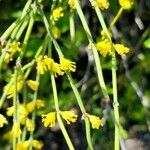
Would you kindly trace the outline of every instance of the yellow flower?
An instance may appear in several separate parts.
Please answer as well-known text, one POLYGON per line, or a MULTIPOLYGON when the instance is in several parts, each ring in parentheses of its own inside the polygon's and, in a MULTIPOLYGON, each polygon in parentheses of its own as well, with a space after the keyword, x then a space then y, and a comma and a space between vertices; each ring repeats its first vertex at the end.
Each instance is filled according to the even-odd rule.
POLYGON ((45 101, 40 99, 37 99, 36 101, 36 105, 37 109, 38 109, 45 106, 45 101))
POLYGON ((60 18, 64 16, 63 9, 62 7, 57 7, 59 8, 54 9, 52 13, 52 18, 55 20, 53 21, 58 21, 60 18))
POLYGON ((35 128, 35 125, 31 119, 27 118, 26 121, 26 127, 28 131, 33 132, 35 128))
POLYGON ((61 35, 61 33, 58 27, 54 26, 53 28, 52 26, 52 32, 53 36, 55 39, 59 39, 61 35))
POLYGON ((64 58, 65 57, 61 57, 60 60, 60 66, 61 70, 66 71, 70 71, 75 72, 76 70, 76 63, 64 58))
POLYGON ((56 117, 56 113, 55 112, 51 112, 45 115, 42 115, 42 122, 43 122, 45 127, 54 127, 55 125, 56 117))
POLYGON ((47 68, 45 64, 42 59, 42 58, 41 54, 40 56, 36 58, 37 66, 36 68, 38 73, 40 74, 44 74, 47 70, 47 68))
POLYGON ((17 144, 17 150, 28 150, 31 143, 33 147, 33 148, 37 150, 41 150, 43 148, 43 144, 42 141, 37 140, 33 140, 33 141, 28 140, 17 144))
POLYGON ((20 104, 19 107, 19 118, 20 124, 24 125, 26 122, 27 117, 28 115, 28 111, 26 107, 24 106, 26 105, 20 104))
POLYGON ((33 140, 33 147, 38 150, 42 149, 43 146, 43 142, 38 140, 33 140))
MULTIPOLYGON (((23 104, 20 104, 19 107, 19 120, 21 124, 25 124, 28 114, 28 110, 26 108, 23 104)), ((7 116, 13 116, 15 109, 14 111, 14 106, 9 107, 7 109, 7 113, 6 111, 7 116)))
POLYGON ((115 49, 119 55, 123 56, 127 53, 129 52, 129 48, 128 48, 121 44, 115 44, 113 45, 115 49))
POLYGON ((37 81, 29 80, 27 80, 27 84, 33 91, 37 91, 39 84, 37 81))
POLYGON ((34 110, 36 105, 35 102, 32 101, 28 103, 27 102, 26 107, 29 113, 33 112, 33 110, 34 110))
POLYGON ((102 56, 105 57, 106 57, 107 54, 111 54, 111 49, 112 45, 110 41, 107 39, 106 39, 102 41, 97 43, 96 46, 96 47, 99 51, 102 56))
POLYGON ((69 0, 68 2, 68 6, 69 5, 71 9, 76 9, 75 2, 75 0, 69 0))
POLYGON ((28 150, 30 143, 29 139, 28 141, 24 141, 24 142, 17 143, 17 150, 28 150))
POLYGON ((13 116, 14 110, 14 106, 10 106, 12 107, 8 107, 6 112, 7 116, 13 116))
POLYGON ((8 122, 5 117, 1 114, 0 115, 0 128, 4 126, 4 124, 8 124, 8 122))
MULTIPOLYGON (((6 92, 7 93, 7 97, 8 99, 12 98, 14 94, 15 91, 15 88, 14 85, 12 85, 9 87, 9 84, 8 84, 4 86, 4 92, 6 92), (7 92, 6 91, 7 91, 7 92)), ((23 87, 23 84, 22 81, 17 82, 17 92, 21 91, 22 88, 23 87)))
POLYGON ((104 9, 108 9, 109 8, 109 4, 108 0, 93 0, 91 3, 94 8, 97 6, 101 9, 104 10, 104 9))
POLYGON ((51 66, 51 70, 54 74, 56 78, 57 76, 58 75, 63 75, 64 73, 61 69, 59 64, 55 62, 53 62, 51 66))
POLYGON ((134 2, 134 0, 119 0, 119 2, 122 8, 125 9, 130 9, 132 6, 134 2))
POLYGON ((54 62, 54 60, 50 58, 46 55, 43 57, 43 62, 45 65, 45 67, 46 65, 49 70, 50 70, 53 62, 54 62))
POLYGON ((77 116, 74 111, 61 111, 60 113, 63 119, 66 120, 67 124, 70 124, 70 121, 72 123, 76 122, 77 118, 77 116))
POLYGON ((10 45, 10 46, 8 50, 10 52, 14 54, 14 53, 18 51, 19 53, 22 49, 20 47, 20 42, 15 42, 11 44, 10 45))
POLYGON ((100 118, 93 115, 88 115, 89 120, 91 123, 93 130, 94 128, 99 129, 100 126, 103 126, 103 123, 101 119, 100 118))
POLYGON ((32 101, 26 104, 26 107, 29 113, 31 113, 36 107, 38 109, 45 106, 45 102, 43 100, 37 99, 36 102, 34 102, 32 101))
POLYGON ((14 138, 15 136, 15 138, 19 136, 21 133, 21 131, 20 126, 18 122, 14 122, 12 129, 12 134, 14 138))
POLYGON ((9 62, 13 60, 12 55, 8 53, 6 53, 4 58, 4 62, 8 64, 9 62))

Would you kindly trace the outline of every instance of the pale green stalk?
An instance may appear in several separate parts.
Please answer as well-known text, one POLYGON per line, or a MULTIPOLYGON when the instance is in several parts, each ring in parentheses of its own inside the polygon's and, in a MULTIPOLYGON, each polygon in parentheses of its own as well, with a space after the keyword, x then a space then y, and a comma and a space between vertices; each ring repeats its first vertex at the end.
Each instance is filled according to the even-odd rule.
MULTIPOLYGON (((114 150, 118 150, 120 149, 119 144, 119 135, 120 137, 119 128, 120 125, 119 120, 119 112, 118 105, 119 107, 117 92, 117 82, 116 67, 117 69, 116 60, 115 51, 112 45, 112 76, 113 91, 113 95, 114 111, 115 127, 115 135, 114 146, 114 150)), ((106 34, 108 39, 110 40, 113 46, 113 44, 111 40, 111 38, 109 34, 108 29, 106 25, 103 17, 99 8, 97 7, 95 7, 95 10, 99 20, 103 29, 106 34)), ((122 9, 121 9, 115 20, 114 20, 112 25, 116 22, 119 16, 121 15, 122 9)))
MULTIPOLYGON (((18 117, 18 107, 19 107, 18 103, 17 88, 17 80, 18 72, 18 68, 17 64, 15 69, 14 76, 14 88, 13 103, 14 108, 13 121, 13 125, 15 122, 19 122, 18 117)), ((13 136, 13 150, 16 150, 16 146, 17 138, 13 136)))
MULTIPOLYGON (((29 136, 30 142, 29 150, 32 150, 33 148, 33 142, 32 144, 33 139, 33 135, 34 131, 30 132, 30 138, 29 136)), ((36 106, 34 110, 32 113, 32 117, 31 117, 33 124, 35 124, 36 114, 36 106)), ((31 102, 36 103, 38 94, 38 89, 34 92, 33 101, 31 102)), ((39 73, 37 73, 36 78, 36 82, 38 82, 39 84, 40 77, 39 73)))
POLYGON ((66 130, 62 121, 61 116, 60 118, 60 113, 58 99, 56 85, 55 78, 52 72, 51 74, 51 78, 53 93, 55 106, 57 117, 58 122, 61 130, 68 146, 70 150, 74 150, 74 147, 66 130))
POLYGON ((98 54, 97 50, 94 44, 92 36, 89 28, 84 15, 82 11, 81 7, 78 0, 75 0, 76 4, 76 6, 77 12, 79 16, 82 23, 84 29, 87 35, 87 37, 89 41, 91 44, 92 48, 95 61, 97 73, 100 86, 102 90, 103 94, 106 99, 109 99, 109 97, 106 86, 103 76, 102 70, 100 62, 100 58, 98 54))
POLYGON ((0 38, 1 39, 2 39, 6 40, 7 38, 11 33, 18 25, 19 23, 20 25, 21 21, 22 23, 25 18, 28 12, 28 10, 32 2, 32 0, 28 0, 23 10, 23 12, 20 18, 19 18, 14 22, 10 25, 10 26, 4 33, 0 38))
MULTIPOLYGON (((59 46, 57 42, 53 37, 50 31, 50 29, 49 24, 43 12, 40 10, 41 16, 43 19, 43 21, 45 25, 49 38, 53 41, 54 46, 59 56, 60 57, 64 56, 63 55, 59 46)), ((74 83, 73 82, 71 75, 68 74, 67 76, 71 86, 75 95, 79 106, 84 116, 85 112, 86 114, 85 109, 83 103, 83 102, 77 89, 74 83)), ((88 135, 90 135, 90 131, 91 130, 87 127, 88 125, 86 122, 85 120, 86 129, 89 129, 88 131, 86 130, 86 136, 88 140, 87 139, 89 147, 92 147, 91 137, 88 135)))
POLYGON ((123 11, 123 8, 121 7, 118 12, 114 19, 112 21, 109 27, 110 30, 112 27, 113 27, 120 17, 123 11))

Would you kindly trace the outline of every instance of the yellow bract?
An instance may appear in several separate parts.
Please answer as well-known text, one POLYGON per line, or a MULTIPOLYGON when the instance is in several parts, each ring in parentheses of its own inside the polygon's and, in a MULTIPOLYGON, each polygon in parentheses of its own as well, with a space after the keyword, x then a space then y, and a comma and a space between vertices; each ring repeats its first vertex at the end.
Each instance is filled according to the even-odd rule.
POLYGON ((52 13, 52 19, 54 19, 54 21, 58 21, 60 18, 64 16, 63 9, 62 7, 57 7, 59 8, 54 9, 52 13))
POLYGON ((8 124, 8 122, 5 117, 1 114, 0 115, 0 128, 4 126, 4 124, 8 124))

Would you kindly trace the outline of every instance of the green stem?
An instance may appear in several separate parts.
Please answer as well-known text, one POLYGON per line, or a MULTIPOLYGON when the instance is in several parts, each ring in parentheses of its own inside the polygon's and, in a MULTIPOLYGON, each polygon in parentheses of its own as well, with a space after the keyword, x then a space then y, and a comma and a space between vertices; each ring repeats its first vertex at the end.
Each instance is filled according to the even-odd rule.
POLYGON ((0 38, 3 39, 5 39, 6 41, 7 38, 11 33, 18 25, 19 23, 20 25, 21 21, 22 23, 25 18, 28 12, 28 10, 32 2, 32 0, 28 0, 23 10, 22 16, 19 18, 14 22, 10 25, 10 26, 4 33, 0 38))
MULTIPOLYGON (((30 138, 29 138, 31 141, 29 149, 30 150, 34 149, 33 148, 32 139, 33 141, 33 135, 34 131, 33 131, 31 132, 30 133, 30 138)), ((34 110, 32 113, 32 118, 31 116, 33 124, 35 124, 36 114, 36 106, 34 110)), ((34 92, 33 102, 36 103, 37 99, 38 89, 34 92)), ((39 83, 40 77, 40 76, 37 72, 36 81, 37 82, 39 83)))
POLYGON ((59 56, 63 56, 62 52, 60 51, 59 46, 54 38, 51 33, 49 23, 45 15, 42 10, 40 10, 40 14, 42 18, 46 28, 48 35, 51 41, 52 38, 53 43, 56 48, 56 50, 59 56))
MULTIPOLYGON (((114 150, 117 150, 121 149, 119 147, 119 125, 120 127, 119 118, 119 112, 118 105, 119 107, 117 92, 117 82, 116 67, 117 69, 116 61, 116 57, 114 48, 112 48, 112 76, 113 92, 113 96, 114 110, 115 126, 115 135, 114 146, 114 150)), ((108 29, 106 25, 103 17, 99 8, 97 7, 96 6, 95 10, 99 20, 103 29, 107 36, 107 37, 111 42, 113 44, 111 40, 111 38, 109 34, 108 29)), ((122 11, 121 9, 120 12, 122 11)))
POLYGON ((118 105, 119 107, 117 92, 117 82, 116 67, 116 61, 115 50, 113 50, 112 55, 112 74, 113 90, 113 97, 114 109, 115 125, 115 137, 114 150, 118 150, 120 149, 119 146, 119 124, 120 126, 119 119, 119 112, 118 105))
MULTIPOLYGON (((14 74, 14 89, 13 104, 14 108, 13 121, 13 125, 14 123, 19 121, 18 118, 18 104, 17 89, 17 82, 18 70, 17 66, 16 66, 14 74)), ((17 140, 16 137, 13 136, 13 150, 16 150, 16 144, 17 140)))
POLYGON ((53 73, 51 73, 51 76, 52 86, 54 98, 55 106, 57 117, 58 122, 61 130, 68 146, 70 150, 74 150, 73 144, 72 143, 66 130, 62 121, 61 116, 60 118, 59 106, 57 92, 55 80, 53 73))
POLYGON ((29 40, 32 30, 34 24, 34 20, 33 13, 30 19, 26 33, 24 38, 22 52, 21 50, 20 57, 21 58, 22 58, 27 46, 27 44, 29 40))
POLYGON ((120 17, 123 11, 123 8, 121 7, 118 12, 114 19, 112 21, 109 28, 110 29, 113 27, 120 17))
POLYGON ((90 30, 86 21, 85 17, 79 4, 79 1, 78 0, 74 1, 76 2, 76 6, 77 12, 79 16, 85 31, 87 35, 87 37, 90 43, 92 43, 92 47, 94 57, 96 66, 96 68, 98 76, 99 83, 102 90, 102 92, 105 98, 108 99, 109 99, 109 97, 106 86, 103 76, 102 70, 100 62, 100 58, 98 54, 97 50, 94 44, 93 43, 94 43, 93 40, 90 30))
POLYGON ((76 87, 70 74, 68 73, 66 74, 71 86, 73 91, 75 95, 79 106, 82 112, 82 114, 85 114, 86 112, 85 108, 79 93, 76 87))
POLYGON ((89 145, 89 149, 92 150, 93 150, 92 142, 91 138, 90 127, 90 123, 88 118, 86 117, 83 119, 85 120, 86 132, 86 137, 88 145, 89 145))

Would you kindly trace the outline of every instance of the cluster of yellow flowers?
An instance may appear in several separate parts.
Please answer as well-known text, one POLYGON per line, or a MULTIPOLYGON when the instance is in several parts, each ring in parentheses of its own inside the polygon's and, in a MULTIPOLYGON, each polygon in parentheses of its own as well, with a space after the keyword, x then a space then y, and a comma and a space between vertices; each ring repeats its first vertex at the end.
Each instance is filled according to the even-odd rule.
MULTIPOLYGON (((35 125, 31 119, 29 117, 30 113, 32 113, 36 107, 36 109, 39 109, 45 106, 45 104, 43 100, 37 99, 35 102, 33 101, 30 102, 25 105, 24 104, 20 104, 18 109, 19 115, 19 123, 16 122, 17 123, 14 123, 12 130, 13 133, 17 136, 18 136, 22 133, 21 132, 19 124, 20 123, 21 125, 25 125, 27 129, 27 131, 31 132, 34 131, 35 127, 35 125)), ((13 115, 15 111, 15 107, 13 106, 7 108, 7 113, 6 111, 7 116, 13 116, 13 115)), ((4 120, 3 122, 5 123, 4 120)))
MULTIPOLYGON (((54 127, 55 126, 56 116, 56 112, 51 112, 45 115, 42 115, 42 122, 43 122, 45 127, 54 127)), ((73 123, 76 122, 77 118, 77 116, 74 111, 61 111, 59 112, 63 119, 66 120, 67 124, 70 124, 71 121, 73 123)))
POLYGON ((18 143, 17 144, 17 150, 28 150, 30 146, 30 143, 32 145, 34 149, 39 150, 41 150, 43 148, 43 144, 42 141, 36 140, 30 141, 32 140, 26 140, 26 141, 18 143))
POLYGON ((101 41, 97 43, 96 42, 96 47, 100 53, 103 57, 106 57, 106 55, 111 55, 112 51, 112 48, 114 48, 119 55, 123 56, 129 52, 129 48, 128 48, 121 44, 113 44, 107 39, 105 39, 101 41))
MULTIPOLYGON (((14 85, 12 85, 6 84, 4 87, 3 91, 6 93, 7 93, 7 97, 8 99, 12 98, 15 92, 15 88, 14 85)), ((37 81, 31 80, 27 80, 26 83, 31 90, 36 91, 38 88, 39 83, 37 81)), ((20 92, 21 91, 23 87, 24 81, 22 76, 18 76, 17 81, 17 92, 20 92)))
MULTIPOLYGON (((55 127, 56 117, 56 112, 51 112, 45 115, 42 115, 42 122, 43 122, 45 127, 55 127)), ((74 111, 61 111, 57 113, 60 113, 61 117, 67 122, 67 124, 73 123, 77 121, 77 116, 74 111)), ((86 117, 88 117, 89 121, 91 122, 92 128, 98 129, 100 126, 103 126, 103 123, 101 119, 100 118, 93 115, 91 115, 87 114, 86 117)))
POLYGON ((57 78, 57 75, 63 75, 65 71, 66 72, 71 72, 69 71, 75 72, 76 70, 76 63, 64 58, 65 57, 61 57, 60 60, 60 64, 56 63, 52 58, 49 58, 46 54, 43 58, 41 55, 37 58, 36 57, 37 66, 37 68, 36 66, 38 72, 40 73, 38 74, 43 74, 48 70, 52 71, 57 78))
POLYGON ((21 52, 22 48, 20 46, 20 42, 15 42, 11 43, 4 58, 5 63, 8 63, 13 60, 13 55, 17 52, 21 52))

